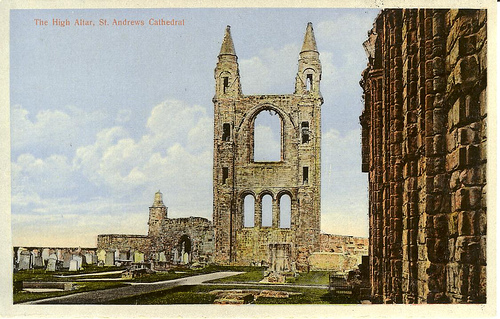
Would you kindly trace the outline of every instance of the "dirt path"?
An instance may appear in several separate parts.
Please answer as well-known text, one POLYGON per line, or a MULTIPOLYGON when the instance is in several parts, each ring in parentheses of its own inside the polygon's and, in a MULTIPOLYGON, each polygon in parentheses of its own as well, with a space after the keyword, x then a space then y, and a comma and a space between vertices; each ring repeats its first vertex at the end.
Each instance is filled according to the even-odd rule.
POLYGON ((132 283, 128 286, 124 287, 102 290, 79 293, 29 302, 22 304, 101 304, 113 300, 152 292, 154 291, 166 289, 182 285, 195 285, 202 284, 203 282, 232 276, 240 274, 243 272, 218 272, 214 273, 194 276, 159 282, 149 283, 132 283))

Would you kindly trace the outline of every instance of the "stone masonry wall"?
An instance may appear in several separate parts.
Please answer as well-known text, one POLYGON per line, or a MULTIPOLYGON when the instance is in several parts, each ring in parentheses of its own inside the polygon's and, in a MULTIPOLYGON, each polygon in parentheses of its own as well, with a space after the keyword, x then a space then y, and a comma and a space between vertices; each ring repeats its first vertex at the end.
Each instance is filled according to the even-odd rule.
POLYGON ((486 92, 486 10, 411 9, 399 10, 382 10, 377 18, 364 46, 369 56, 369 62, 361 82, 364 92, 365 108, 360 118, 362 129, 362 170, 368 173, 369 183, 370 249, 370 268, 373 300, 377 302, 398 303, 486 302, 486 121, 487 115, 486 92))
POLYGON ((212 257, 214 250, 214 236, 212 224, 210 220, 200 217, 190 217, 188 218, 181 218, 165 219, 162 224, 160 235, 156 237, 152 238, 152 250, 157 253, 164 252, 167 260, 175 263, 174 256, 174 249, 180 254, 182 247, 182 241, 188 240, 190 247, 190 261, 204 261, 208 262, 212 261, 212 257))
POLYGON ((102 235, 98 235, 97 246, 97 250, 103 249, 107 251, 111 251, 117 249, 121 251, 127 251, 132 250, 147 254, 148 256, 151 249, 151 240, 148 236, 142 235, 136 235, 114 234, 104 234, 102 235))
POLYGON ((227 27, 215 71, 214 121, 213 216, 215 239, 215 259, 216 263, 247 265, 264 261, 269 263, 271 254, 270 244, 282 244, 289 245, 290 258, 297 264, 297 269, 307 269, 307 258, 311 252, 319 251, 320 219, 320 197, 321 164, 320 157, 321 135, 321 107, 323 100, 320 91, 321 65, 312 28, 312 24, 308 24, 302 49, 299 55, 298 69, 294 94, 280 95, 243 95, 240 80, 238 62, 229 27, 227 27), (255 120, 259 113, 265 111, 276 113, 279 117, 281 124, 281 158, 274 162, 262 162, 254 161, 254 134, 255 120), (280 198, 287 194, 291 201, 291 226, 286 228, 280 226, 280 198), (252 196, 255 204, 254 215, 254 226, 244 225, 244 200, 245 196, 252 196), (262 199, 268 195, 272 197, 272 225, 262 224, 262 199))

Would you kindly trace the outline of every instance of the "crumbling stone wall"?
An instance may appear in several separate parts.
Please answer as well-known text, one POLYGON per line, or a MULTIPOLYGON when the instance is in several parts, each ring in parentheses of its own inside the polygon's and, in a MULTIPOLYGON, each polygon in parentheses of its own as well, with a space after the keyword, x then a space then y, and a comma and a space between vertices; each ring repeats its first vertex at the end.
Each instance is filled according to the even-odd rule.
POLYGON ((373 301, 394 303, 486 302, 486 120, 487 116, 486 83, 486 10, 409 9, 403 10, 391 10, 380 12, 364 46, 369 56, 368 68, 363 72, 361 84, 364 90, 365 108, 360 118, 362 129, 362 169, 369 176, 370 256, 373 301))
POLYGON ((115 234, 104 234, 98 235, 97 246, 97 250, 103 249, 107 251, 112 251, 117 249, 120 251, 138 251, 147 255, 149 255, 151 247, 151 238, 145 235, 137 235, 115 234))
MULTIPOLYGON (((180 259, 174 260, 176 250, 179 257, 182 250, 182 243, 185 239, 189 241, 189 261, 198 261, 211 262, 214 249, 214 239, 212 223, 208 219, 200 217, 191 217, 187 218, 183 218, 165 219, 162 224, 162 230, 158 236, 152 239, 152 251, 158 253, 165 252, 166 260, 176 263, 180 259)), ((186 243, 184 250, 187 251, 186 243)))
POLYGON ((368 248, 369 242, 368 238, 362 237, 348 236, 342 235, 324 234, 324 233, 320 235, 320 252, 325 252, 346 253, 360 255, 368 255, 368 248))
POLYGON ((114 252, 118 250, 120 253, 127 252, 129 257, 132 252, 138 252, 144 254, 145 260, 150 261, 170 262, 175 264, 179 263, 206 262, 212 262, 212 258, 214 250, 214 233, 211 221, 205 218, 200 217, 178 218, 168 218, 168 208, 163 204, 162 193, 158 191, 155 195, 153 205, 149 208, 148 235, 134 235, 114 234, 98 235, 97 246, 98 250, 104 250, 108 252, 114 252), (184 252, 188 254, 185 257, 180 255, 184 252))
POLYGON ((311 24, 308 24, 304 41, 300 54, 294 94, 281 95, 243 95, 240 83, 238 61, 228 26, 222 45, 215 71, 216 93, 214 99, 214 145, 213 186, 214 190, 213 217, 215 233, 215 259, 217 263, 247 265, 264 261, 269 262, 270 255, 269 244, 291 244, 291 258, 296 261, 298 269, 307 267, 307 257, 311 252, 319 250, 320 219, 320 166, 321 108, 323 101, 319 88, 321 73, 321 65, 311 24), (257 115, 263 111, 277 112, 281 123, 281 159, 275 162, 254 162, 254 125, 257 115), (285 195, 291 196, 291 224, 289 228, 280 228, 280 198, 285 195), (255 201, 254 226, 244 227, 244 199, 245 195, 252 195, 255 201), (262 200, 265 195, 272 196, 272 225, 268 227, 262 225, 262 200))

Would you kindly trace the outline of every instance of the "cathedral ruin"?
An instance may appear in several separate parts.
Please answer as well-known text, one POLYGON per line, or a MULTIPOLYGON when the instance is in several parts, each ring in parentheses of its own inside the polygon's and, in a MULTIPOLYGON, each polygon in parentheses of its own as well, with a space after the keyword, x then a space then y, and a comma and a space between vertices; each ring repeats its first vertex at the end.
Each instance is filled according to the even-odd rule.
POLYGON ((486 301, 486 225, 487 107, 486 96, 487 88, 487 10, 466 9, 392 9, 382 11, 377 18, 365 46, 369 59, 368 67, 363 73, 361 82, 364 92, 365 107, 360 118, 362 127, 362 171, 368 173, 369 190, 370 246, 369 250, 372 291, 372 301, 388 303, 457 303, 486 301))
POLYGON ((241 88, 238 61, 228 25, 215 69, 216 93, 214 99, 214 114, 213 215, 215 234, 215 261, 222 264, 235 264, 246 265, 268 259, 278 253, 289 262, 296 262, 298 269, 306 267, 308 255, 319 250, 320 221, 321 135, 321 107, 323 100, 320 91, 321 65, 311 22, 307 28, 299 58, 294 94, 280 95, 244 95, 241 88), (268 111, 278 114, 281 129, 279 158, 274 161, 259 161, 254 158, 255 142, 255 122, 260 113, 268 111), (289 211, 289 224, 283 225, 284 211, 289 211), (270 218, 263 218, 266 211, 271 214, 270 218), (250 201, 251 205, 245 205, 245 201, 250 201))
POLYGON ((213 222, 201 217, 170 218, 161 193, 157 191, 152 205, 149 209, 148 235, 107 234, 98 236, 98 252, 112 260, 146 261, 159 268, 171 265, 198 263, 214 263, 222 265, 241 265, 270 266, 271 271, 345 270, 355 268, 367 254, 367 239, 348 236, 320 234, 321 126, 321 107, 323 100, 320 92, 321 66, 312 25, 308 23, 299 57, 294 93, 282 95, 244 95, 241 88, 238 63, 229 25, 226 29, 215 70, 213 188, 213 222), (261 161, 255 157, 255 123, 259 114, 269 112, 279 118, 280 134, 278 159, 261 161))

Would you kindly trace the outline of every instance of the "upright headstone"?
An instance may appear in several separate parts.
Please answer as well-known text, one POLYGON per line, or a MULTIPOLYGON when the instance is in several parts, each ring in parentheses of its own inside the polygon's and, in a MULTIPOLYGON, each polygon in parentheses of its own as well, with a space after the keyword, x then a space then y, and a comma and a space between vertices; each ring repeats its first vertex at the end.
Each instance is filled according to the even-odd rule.
POLYGON ((173 250, 173 260, 176 265, 179 261, 179 254, 177 248, 174 247, 173 250))
POLYGON ((128 260, 129 256, 128 258, 128 252, 126 251, 120 251, 119 258, 121 260, 128 260))
POLYGON ((43 268, 45 266, 44 263, 42 256, 37 256, 39 255, 35 256, 34 261, 34 267, 37 268, 43 268))
POLYGON ((63 251, 61 249, 57 249, 57 253, 56 251, 58 261, 63 261, 63 251))
POLYGON ((88 253, 85 253, 84 258, 85 256, 84 264, 88 264, 89 265, 93 264, 93 254, 89 253, 91 252, 86 252, 88 253))
POLYGON ((50 253, 50 249, 46 248, 42 250, 42 254, 41 255, 44 262, 45 262, 49 259, 50 253))
POLYGON ((47 271, 52 271, 50 272, 56 271, 57 257, 57 255, 55 254, 51 254, 48 259, 47 264, 46 272, 47 271))
POLYGON ((102 262, 105 263, 107 253, 106 252, 104 249, 100 249, 97 253, 97 258, 98 262, 102 262))
POLYGON ((160 254, 160 261, 167 261, 167 256, 166 258, 165 253, 163 250, 160 254))
POLYGON ((70 262, 69 271, 78 271, 79 269, 78 265, 78 261, 76 260, 71 260, 70 262))
POLYGON ((115 255, 114 254, 115 260, 120 259, 120 250, 116 249, 114 253, 115 255))
POLYGON ((105 266, 114 266, 115 262, 114 256, 114 252, 106 252, 105 261, 105 266))
POLYGON ((183 255, 183 258, 182 263, 184 264, 188 264, 189 262, 189 253, 185 252, 183 255))
POLYGON ((73 255, 72 260, 75 260, 77 263, 77 268, 78 270, 82 268, 83 263, 83 259, 82 256, 78 255, 73 255))
POLYGON ((24 250, 20 252, 19 263, 19 270, 27 270, 32 268, 31 255, 30 251, 24 250))
POLYGON ((135 251, 134 256, 134 262, 138 263, 140 262, 144 262, 144 254, 139 252, 140 251, 135 251))
POLYGON ((63 268, 69 268, 70 266, 70 262, 72 259, 72 254, 70 252, 66 251, 64 252, 63 253, 63 268))
POLYGON ((165 252, 161 251, 163 252, 160 252, 159 257, 159 261, 162 262, 166 262, 166 257, 165 252))

